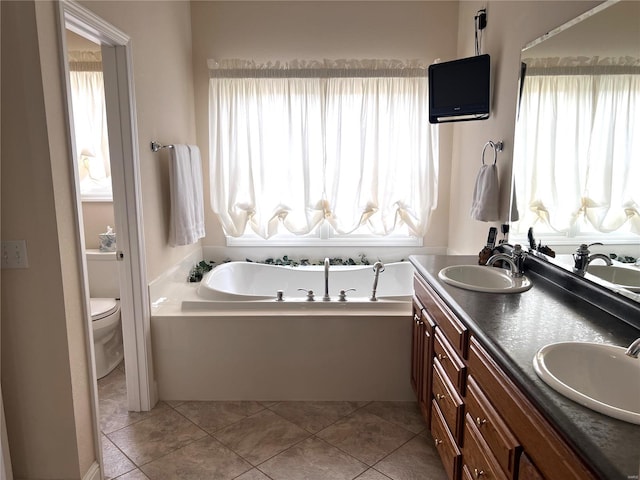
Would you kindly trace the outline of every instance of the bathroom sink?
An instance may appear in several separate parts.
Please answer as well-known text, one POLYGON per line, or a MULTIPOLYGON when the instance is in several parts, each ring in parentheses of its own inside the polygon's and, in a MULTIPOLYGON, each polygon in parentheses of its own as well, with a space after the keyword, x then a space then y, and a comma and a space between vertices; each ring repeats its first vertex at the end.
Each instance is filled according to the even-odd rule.
POLYGON ((633 292, 640 292, 640 270, 630 268, 614 266, 596 265, 590 265, 587 270, 587 272, 615 285, 629 290, 633 292))
POLYGON ((625 355, 626 348, 598 343, 576 342, 561 342, 544 346, 534 355, 533 366, 538 376, 553 389, 572 400, 586 407, 614 418, 640 425, 640 359, 625 355))
POLYGON ((517 278, 510 275, 506 270, 493 267, 477 265, 454 265, 442 269, 438 274, 439 278, 446 283, 461 288, 480 292, 497 293, 518 293, 530 289, 532 285, 529 279, 525 276, 517 278))

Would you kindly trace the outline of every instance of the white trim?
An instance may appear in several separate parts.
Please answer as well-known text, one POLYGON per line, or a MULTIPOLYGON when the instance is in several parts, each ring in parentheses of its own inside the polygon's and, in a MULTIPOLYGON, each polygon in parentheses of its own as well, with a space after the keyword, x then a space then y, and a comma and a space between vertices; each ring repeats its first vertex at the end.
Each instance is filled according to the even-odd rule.
POLYGON ((92 464, 86 473, 82 478, 82 480, 100 480, 103 478, 100 466, 97 462, 93 462, 92 464))

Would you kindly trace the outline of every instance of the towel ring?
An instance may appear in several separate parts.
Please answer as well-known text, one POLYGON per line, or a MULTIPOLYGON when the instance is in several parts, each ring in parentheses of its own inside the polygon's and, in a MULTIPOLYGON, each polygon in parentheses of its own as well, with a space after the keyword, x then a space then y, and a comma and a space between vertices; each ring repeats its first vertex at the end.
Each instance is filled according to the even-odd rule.
POLYGON ((497 142, 489 141, 484 145, 482 152, 482 155, 481 159, 482 165, 485 165, 484 157, 487 146, 491 146, 493 150, 494 156, 494 160, 493 165, 496 165, 497 161, 497 152, 502 151, 504 145, 502 141, 497 142))

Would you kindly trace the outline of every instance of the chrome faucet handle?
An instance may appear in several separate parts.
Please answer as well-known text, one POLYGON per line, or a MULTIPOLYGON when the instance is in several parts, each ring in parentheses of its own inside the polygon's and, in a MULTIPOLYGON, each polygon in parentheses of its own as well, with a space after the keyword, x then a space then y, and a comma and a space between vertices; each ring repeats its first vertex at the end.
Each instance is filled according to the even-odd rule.
POLYGON ((313 290, 308 290, 304 288, 298 288, 298 291, 301 291, 306 292, 307 296, 306 300, 309 301, 314 301, 314 294, 313 290))
POLYGON ((625 352, 626 355, 634 358, 638 358, 638 356, 640 353, 640 337, 630 344, 630 345, 625 352))
POLYGON ((345 300, 346 302, 346 296, 347 292, 352 291, 356 291, 356 289, 354 288, 350 288, 348 289, 339 291, 339 297, 338 301, 344 302, 345 300))
POLYGON ((276 301, 280 302, 284 301, 283 294, 284 296, 284 291, 282 290, 277 290, 276 295, 276 301))

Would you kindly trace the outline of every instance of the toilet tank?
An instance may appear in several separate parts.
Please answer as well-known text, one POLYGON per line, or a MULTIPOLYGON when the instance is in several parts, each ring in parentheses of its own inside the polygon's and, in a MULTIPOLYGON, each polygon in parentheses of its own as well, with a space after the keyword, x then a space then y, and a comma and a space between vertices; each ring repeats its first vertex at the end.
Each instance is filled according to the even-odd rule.
POLYGON ((103 252, 97 249, 87 249, 86 254, 89 288, 91 298, 120 298, 119 283, 119 263, 116 259, 116 252, 103 252))

